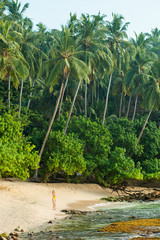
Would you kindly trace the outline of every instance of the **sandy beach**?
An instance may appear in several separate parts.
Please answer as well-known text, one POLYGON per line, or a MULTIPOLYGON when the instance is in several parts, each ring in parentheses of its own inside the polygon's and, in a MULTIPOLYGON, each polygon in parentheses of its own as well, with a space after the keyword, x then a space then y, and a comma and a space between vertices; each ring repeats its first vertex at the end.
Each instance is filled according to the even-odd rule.
POLYGON ((66 209, 91 210, 87 207, 101 202, 99 198, 110 196, 112 191, 111 189, 105 189, 96 184, 79 184, 57 183, 52 184, 48 183, 47 184, 43 183, 24 182, 16 180, 0 180, 0 234, 4 232, 10 232, 19 226, 26 231, 30 231, 35 228, 40 226, 44 223, 50 220, 59 219, 65 217, 65 214, 60 211, 66 209), (56 203, 57 209, 55 212, 52 208, 52 192, 53 188, 56 192, 56 203))
POLYGON ((58 219, 62 218, 66 216, 61 210, 66 209, 87 210, 91 210, 90 206, 103 202, 99 198, 113 196, 117 196, 117 193, 108 188, 103 188, 96 184, 80 184, 58 183, 44 183, 24 182, 16 180, 5 180, 1 179, 0 182, 0 234, 4 232, 8 233, 12 231, 19 226, 25 230, 23 231, 31 231, 36 228, 42 226, 42 224, 47 222, 51 220, 58 219), (55 212, 52 207, 52 190, 54 189, 56 193, 56 204, 57 208, 55 212))

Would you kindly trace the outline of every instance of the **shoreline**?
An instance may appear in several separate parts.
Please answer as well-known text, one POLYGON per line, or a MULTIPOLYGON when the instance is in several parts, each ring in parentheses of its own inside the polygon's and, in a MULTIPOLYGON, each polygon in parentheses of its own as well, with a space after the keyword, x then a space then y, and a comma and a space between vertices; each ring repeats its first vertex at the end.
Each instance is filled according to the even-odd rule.
MULTIPOLYGON (((112 191, 112 189, 108 188, 103 188, 97 184, 81 184, 59 183, 45 183, 23 182, 16 179, 0 179, 0 204, 1 208, 0 233, 1 234, 5 232, 9 233, 19 226, 26 232, 32 231, 35 229, 42 229, 44 224, 50 221, 59 220, 66 217, 68 215, 60 211, 65 210, 69 210, 69 209, 85 211, 93 211, 97 209, 93 207, 106 202, 99 199, 103 197, 117 196, 117 193, 112 191), (57 209, 56 211, 52 209, 52 190, 54 189, 56 193, 57 209)), ((152 191, 145 188, 139 188, 139 189, 146 189, 146 193, 152 191)), ((111 205, 113 205, 116 203, 112 202, 111 205)))

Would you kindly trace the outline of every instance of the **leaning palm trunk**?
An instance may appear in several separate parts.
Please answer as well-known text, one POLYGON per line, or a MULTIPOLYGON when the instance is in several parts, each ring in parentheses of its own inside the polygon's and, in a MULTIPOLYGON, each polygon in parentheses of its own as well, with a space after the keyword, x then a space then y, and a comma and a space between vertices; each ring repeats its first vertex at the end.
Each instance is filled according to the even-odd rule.
POLYGON ((141 138, 146 125, 150 116, 153 109, 154 105, 153 105, 146 119, 140 134, 138 139, 137 144, 138 144, 141 138))
POLYGON ((120 105, 119 114, 119 118, 121 118, 122 107, 123 95, 123 91, 121 94, 120 105))
POLYGON ((87 117, 87 81, 85 81, 85 117, 87 117))
POLYGON ((8 84, 8 106, 10 110, 10 89, 11 81, 11 77, 9 77, 8 84))
POLYGON ((130 107, 132 95, 130 95, 128 105, 126 116, 126 118, 128 118, 130 107))
POLYGON ((63 101, 64 95, 68 82, 69 75, 68 75, 66 80, 64 88, 62 90, 62 94, 59 108, 58 119, 60 119, 61 111, 61 109, 63 101))
POLYGON ((102 123, 103 125, 105 121, 106 111, 107 113, 108 100, 110 89, 112 78, 112 73, 111 73, 109 81, 109 83, 107 91, 106 99, 104 112, 103 117, 102 123))
POLYGON ((62 82, 60 91, 58 99, 56 105, 52 118, 50 122, 49 127, 44 140, 41 148, 39 156, 39 160, 37 168, 35 174, 36 180, 38 176, 38 169, 42 154, 43 154, 44 148, 46 144, 46 142, 48 138, 49 134, 51 130, 51 128, 55 118, 59 104, 62 93, 63 86, 63 82, 62 82))
POLYGON ((132 120, 132 122, 134 122, 136 111, 138 98, 138 95, 136 95, 135 103, 133 115, 132 120))
POLYGON ((23 88, 23 80, 22 78, 21 83, 20 95, 19 102, 19 112, 18 116, 20 119, 21 109, 22 98, 23 88))
POLYGON ((68 126, 70 119, 73 109, 77 95, 80 87, 81 81, 82 80, 80 80, 77 87, 76 92, 74 96, 74 97, 70 110, 66 124, 64 132, 64 136, 66 134, 68 126))
MULTIPOLYGON (((33 92, 33 89, 30 93, 30 97, 27 105, 27 109, 29 110, 31 100, 33 92)), ((34 86, 36 80, 34 80, 32 84, 32 90, 34 86)))

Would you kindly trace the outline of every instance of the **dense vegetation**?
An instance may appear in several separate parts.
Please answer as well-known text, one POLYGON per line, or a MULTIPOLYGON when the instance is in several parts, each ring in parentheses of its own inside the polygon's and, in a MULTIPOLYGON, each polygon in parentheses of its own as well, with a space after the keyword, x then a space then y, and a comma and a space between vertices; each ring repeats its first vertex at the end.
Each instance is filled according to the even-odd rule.
POLYGON ((69 181, 93 181, 104 185, 122 182, 126 179, 160 179, 160 132, 159 128, 160 82, 160 31, 156 28, 151 30, 151 33, 141 33, 134 38, 128 39, 127 30, 129 23, 125 23, 123 16, 114 13, 112 21, 107 21, 107 16, 98 14, 92 16, 82 14, 80 18, 71 14, 68 22, 61 30, 53 29, 49 30, 41 23, 37 24, 37 30, 34 30, 32 21, 23 15, 29 4, 22 6, 18 0, 1 0, 0 5, 0 177, 18 177, 24 180, 32 176, 38 177, 45 181, 63 178, 69 181))

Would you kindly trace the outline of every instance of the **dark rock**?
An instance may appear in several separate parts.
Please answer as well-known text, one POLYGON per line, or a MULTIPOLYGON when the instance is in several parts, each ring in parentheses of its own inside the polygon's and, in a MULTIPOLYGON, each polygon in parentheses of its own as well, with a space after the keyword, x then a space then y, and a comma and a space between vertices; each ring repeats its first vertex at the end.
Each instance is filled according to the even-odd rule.
POLYGON ((47 223, 52 224, 54 222, 51 220, 47 223))
POLYGON ((130 219, 136 219, 136 216, 132 216, 130 217, 128 218, 130 219))
POLYGON ((28 233, 28 236, 32 237, 33 235, 33 233, 28 233))
POLYGON ((70 209, 72 210, 61 210, 61 212, 64 212, 68 214, 72 214, 83 215, 87 214, 87 211, 74 210, 70 209))

